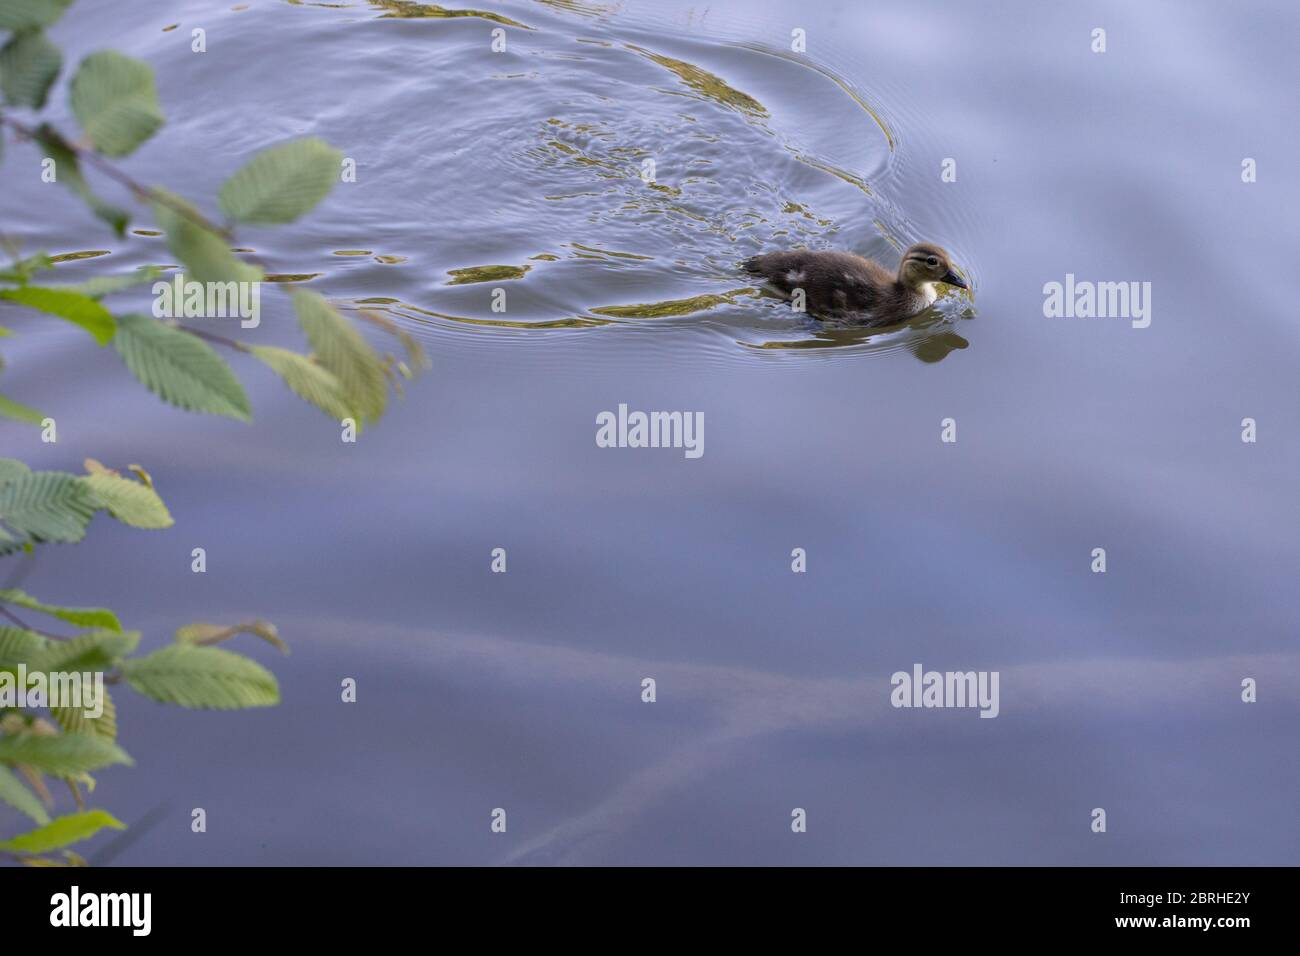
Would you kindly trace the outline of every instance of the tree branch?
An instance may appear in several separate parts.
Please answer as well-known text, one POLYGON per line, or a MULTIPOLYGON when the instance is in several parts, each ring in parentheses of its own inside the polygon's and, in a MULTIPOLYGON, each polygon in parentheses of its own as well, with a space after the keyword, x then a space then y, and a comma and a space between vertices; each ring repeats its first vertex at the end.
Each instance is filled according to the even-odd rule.
MULTIPOLYGON (((121 185, 142 201, 164 205, 186 218, 198 226, 228 242, 232 240, 229 230, 215 225, 189 206, 164 193, 138 182, 99 155, 67 139, 51 127, 50 128, 59 138, 62 145, 81 159, 121 185)), ((40 138, 39 131, 0 112, 0 125, 8 126, 17 133, 36 143, 40 138)))
POLYGON ((244 343, 220 335, 173 322, 172 327, 200 338, 232 349, 244 353, 249 353, 253 350, 244 343))
POLYGON ((10 611, 6 606, 0 605, 0 615, 2 615, 22 629, 35 633, 50 639, 62 641, 68 640, 67 637, 38 629, 28 625, 21 619, 10 611))

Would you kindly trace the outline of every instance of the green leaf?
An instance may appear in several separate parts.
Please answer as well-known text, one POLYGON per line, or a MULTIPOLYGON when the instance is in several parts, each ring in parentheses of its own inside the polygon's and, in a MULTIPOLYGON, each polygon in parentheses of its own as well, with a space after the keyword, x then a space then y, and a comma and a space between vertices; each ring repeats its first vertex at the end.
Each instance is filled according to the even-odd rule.
POLYGON ((0 30, 19 31, 48 27, 60 18, 72 0, 5 0, 0 6, 0 30))
MULTIPOLYGON (((0 490, 11 483, 27 478, 31 473, 27 466, 16 459, 0 458, 0 490)), ((31 545, 24 532, 16 537, 5 530, 3 523, 3 515, 0 515, 0 557, 21 549, 30 549, 31 545)), ((21 410, 25 408, 17 403, 11 403, 21 410)))
POLYGON ((107 156, 118 157, 128 155, 152 135, 164 122, 155 86, 152 67, 110 49, 91 54, 82 60, 71 82, 70 101, 74 114, 96 149, 107 156))
POLYGON ((147 266, 125 274, 92 278, 78 284, 59 288, 66 291, 73 292, 96 299, 142 284, 154 281, 162 274, 156 266, 147 266))
POLYGON ((374 421, 382 415, 387 403, 387 382, 381 360, 354 325, 345 320, 320 294, 300 289, 292 294, 299 322, 316 354, 317 361, 339 380, 347 404, 356 411, 360 421, 374 421))
POLYGON ((49 89, 58 74, 62 60, 60 50, 50 42, 40 30, 28 30, 13 35, 9 41, 0 51, 0 89, 9 105, 39 109, 44 107, 49 89))
POLYGON ((31 659, 44 651, 48 642, 46 638, 34 632, 16 627, 0 626, 0 667, 15 666, 20 663, 28 663, 31 659))
MULTIPOLYGON (((9 481, 0 487, 0 523, 40 541, 61 542, 75 542, 81 540, 88 524, 98 506, 90 492, 76 476, 55 472, 34 472, 9 481)), ((6 592, 0 591, 1 601, 6 592)))
POLYGON ((292 222, 312 209, 329 193, 340 174, 341 152, 318 138, 308 138, 279 145, 260 152, 222 185, 218 197, 219 206, 227 216, 236 221, 260 225, 292 222))
POLYGON ((274 676, 256 661, 222 649, 178 643, 167 646, 144 657, 125 659, 119 667, 130 686, 138 692, 155 700, 189 708, 234 709, 276 705, 280 699, 278 684, 274 676))
POLYGON ((16 459, 6 458, 0 458, 0 484, 31 474, 30 469, 22 462, 16 459))
POLYGON ((6 603, 43 613, 78 627, 103 629, 118 632, 122 631, 121 623, 112 611, 104 608, 59 606, 46 604, 20 590, 14 589, 0 589, 0 603, 6 603))
POLYGON ((274 371, 295 394, 338 420, 358 417, 345 398, 338 378, 309 357, 285 349, 269 346, 251 346, 251 354, 274 371))
POLYGON ((113 316, 104 306, 95 299, 77 292, 64 289, 26 285, 15 289, 0 290, 0 299, 8 300, 66 320, 81 327, 90 333, 102 347, 113 338, 115 327, 113 316))
POLYGON ((39 828, 0 843, 0 850, 19 853, 43 853, 62 848, 89 838, 105 828, 125 829, 125 825, 103 810, 92 810, 62 816, 39 828))
POLYGON ((113 517, 125 524, 136 528, 157 529, 172 527, 174 521, 163 501, 152 488, 140 482, 108 472, 91 474, 82 480, 90 489, 101 505, 109 510, 113 517))
POLYGON ((24 734, 0 736, 0 762, 24 765, 54 776, 70 776, 116 764, 133 764, 131 758, 115 743, 100 736, 88 734, 66 734, 46 736, 24 734))
POLYGON ((74 706, 50 707, 50 713, 67 734, 90 734, 99 736, 109 740, 115 740, 117 735, 116 706, 107 689, 103 688, 103 712, 97 717, 87 716, 86 707, 74 706))
POLYGON ((120 238, 124 235, 130 217, 125 211, 100 199, 90 188, 81 171, 76 153, 58 132, 48 125, 44 124, 37 129, 35 138, 48 157, 54 161, 56 181, 64 183, 87 203, 97 217, 109 224, 120 238))
POLYGON ((199 213, 190 204, 168 193, 161 193, 167 197, 167 202, 153 202, 152 207, 157 223, 166 234, 168 246, 185 266, 188 279, 200 282, 258 282, 263 277, 260 269, 245 263, 232 253, 226 240, 201 224, 199 213))
POLYGON ((140 639, 140 633, 103 630, 78 635, 67 640, 48 641, 45 647, 27 662, 29 670, 48 673, 65 672, 77 672, 81 673, 109 670, 117 661, 136 650, 140 639))
POLYGON ((38 410, 17 402, 0 394, 0 416, 10 419, 40 426, 48 416, 38 410))
POLYGON ((42 825, 48 823, 50 818, 39 798, 7 767, 0 765, 0 800, 8 804, 42 825))
POLYGON ((114 343, 128 368, 141 383, 164 400, 183 409, 220 415, 247 422, 251 417, 251 409, 244 389, 229 367, 212 348, 195 336, 140 314, 119 316, 119 328, 114 343))

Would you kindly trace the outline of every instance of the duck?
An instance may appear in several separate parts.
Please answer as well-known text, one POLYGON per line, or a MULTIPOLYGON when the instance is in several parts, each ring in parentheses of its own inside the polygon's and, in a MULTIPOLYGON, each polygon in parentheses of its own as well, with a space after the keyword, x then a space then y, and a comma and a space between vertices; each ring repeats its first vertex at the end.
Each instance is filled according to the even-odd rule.
POLYGON ((873 327, 882 327, 902 323, 927 309, 937 298, 936 283, 942 283, 964 289, 970 288, 953 267, 947 251, 931 243, 916 243, 903 253, 896 275, 876 261, 852 253, 828 250, 794 250, 765 253, 745 260, 740 266, 749 274, 763 279, 786 298, 792 298, 796 290, 803 289, 805 311, 814 317, 839 323, 873 327))

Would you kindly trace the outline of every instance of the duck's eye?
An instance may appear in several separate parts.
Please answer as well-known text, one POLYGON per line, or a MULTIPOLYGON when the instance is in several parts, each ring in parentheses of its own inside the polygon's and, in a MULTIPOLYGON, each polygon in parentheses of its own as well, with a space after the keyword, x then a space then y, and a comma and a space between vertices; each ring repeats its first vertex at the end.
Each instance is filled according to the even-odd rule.
POLYGON ((927 264, 931 266, 938 266, 938 260, 936 256, 931 256, 926 259, 927 264))

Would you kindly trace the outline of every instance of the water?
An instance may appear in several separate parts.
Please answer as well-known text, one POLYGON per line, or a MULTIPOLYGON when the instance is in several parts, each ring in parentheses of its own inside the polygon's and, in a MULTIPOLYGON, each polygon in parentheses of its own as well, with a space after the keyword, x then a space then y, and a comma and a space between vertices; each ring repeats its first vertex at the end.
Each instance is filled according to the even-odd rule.
MULTIPOLYGON (((169 125, 125 165, 137 176, 203 199, 256 148, 297 135, 321 135, 357 161, 358 175, 297 227, 239 233, 270 272, 297 276, 342 304, 381 308, 424 342, 434 368, 356 447, 259 368, 239 363, 258 419, 253 428, 164 408, 74 328, 8 314, 6 391, 58 417, 59 445, 5 424, 3 452, 42 467, 72 468, 84 457, 149 466, 178 523, 149 534, 98 521, 84 545, 42 552, 23 587, 50 600, 110 604, 155 647, 186 621, 271 617, 295 648, 288 659, 250 647, 281 676, 285 704, 270 711, 215 716, 125 702, 120 733, 139 766, 102 774, 98 802, 135 826, 129 841, 92 844, 100 860, 124 863, 444 863, 1293 864, 1297 862, 1297 467, 1295 275, 1295 7, 1285 4, 904 4, 497 2, 454 18, 410 2, 134 3, 81 2, 55 33, 69 60, 108 45, 154 64, 169 125), (735 263, 759 250, 794 245, 851 249, 888 261, 917 239, 942 243, 974 287, 902 330, 822 333, 752 287, 735 263), (888 707, 889 675, 919 662, 929 669, 1000 671, 1001 716, 888 707), (618 407, 702 411, 706 454, 596 448, 595 414, 618 407), (1152 321, 1044 318, 1042 285, 1065 278, 1152 283, 1152 321), (488 573, 494 547, 508 549, 508 574, 488 573), (508 834, 489 833, 492 808, 507 808, 508 834), (358 703, 338 702, 343 677, 358 679, 358 703), (189 572, 194 546, 208 549, 209 573, 189 572), (808 833, 790 833, 791 808, 808 809, 808 833), (1109 833, 1089 832, 1092 808, 1107 808, 1109 833), (1243 677, 1259 681, 1259 703, 1239 702, 1243 677), (658 703, 640 703, 641 678, 657 679, 658 703), (208 810, 208 834, 188 832, 196 806, 208 810), (1242 157, 1258 160, 1259 182, 1241 183, 1242 157), (1259 421, 1259 442, 1240 442, 1242 418, 1259 421), (808 574, 790 573, 794 547, 807 549, 808 574), (1089 573, 1095 547, 1107 549, 1108 573, 1089 573), (939 442, 942 419, 956 419, 958 443, 939 442), (807 54, 789 53, 792 29, 806 30, 807 54), (189 51, 193 27, 207 30, 207 53, 189 51), (1095 26, 1107 29, 1107 53, 1089 51, 1095 26)), ((59 265, 68 281, 171 260, 156 236, 111 237, 59 189, 39 183, 32 147, 8 144, 0 223, 29 250, 106 253, 59 265)), ((297 344, 285 296, 268 293, 257 341, 297 344)), ((119 305, 148 308, 146 289, 119 305)))

